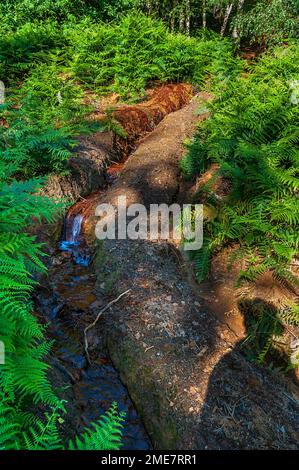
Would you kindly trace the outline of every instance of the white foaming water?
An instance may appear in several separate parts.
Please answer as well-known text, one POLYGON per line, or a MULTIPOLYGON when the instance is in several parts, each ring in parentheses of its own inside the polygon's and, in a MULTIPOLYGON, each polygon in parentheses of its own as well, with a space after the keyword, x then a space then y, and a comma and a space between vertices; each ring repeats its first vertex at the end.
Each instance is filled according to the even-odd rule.
POLYGON ((67 217, 65 223, 65 240, 61 241, 59 247, 61 251, 66 251, 72 253, 75 263, 84 266, 88 266, 91 260, 91 256, 86 247, 82 246, 82 239, 80 240, 81 231, 82 225, 83 220, 84 220, 83 216, 79 214, 74 217, 67 217))
POLYGON ((79 237, 81 232, 81 228, 83 220, 83 216, 79 214, 80 215, 75 216, 72 222, 72 224, 70 232, 70 239, 66 241, 68 241, 72 243, 75 243, 79 241, 79 237))
POLYGON ((79 238, 81 233, 81 229, 83 220, 83 216, 79 214, 74 217, 67 217, 65 221, 64 238, 60 243, 60 249, 63 251, 72 251, 72 247, 78 246, 80 241, 79 238))

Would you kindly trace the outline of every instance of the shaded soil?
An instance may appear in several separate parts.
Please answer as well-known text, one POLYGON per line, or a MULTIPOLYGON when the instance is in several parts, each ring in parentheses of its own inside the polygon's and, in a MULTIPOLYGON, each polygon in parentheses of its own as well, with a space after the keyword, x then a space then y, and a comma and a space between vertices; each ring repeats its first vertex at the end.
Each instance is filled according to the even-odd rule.
POLYGON ((226 324, 220 322, 208 308, 203 299, 196 295, 182 275, 176 254, 167 243, 157 244, 142 242, 118 241, 106 243, 107 260, 114 258, 121 270, 117 284, 117 293, 132 288, 129 299, 116 307, 107 316, 110 326, 107 336, 109 353, 131 395, 137 409, 144 421, 155 447, 159 449, 283 449, 298 448, 299 430, 299 414, 298 389, 279 374, 270 372, 246 361, 239 349, 239 339, 226 324))

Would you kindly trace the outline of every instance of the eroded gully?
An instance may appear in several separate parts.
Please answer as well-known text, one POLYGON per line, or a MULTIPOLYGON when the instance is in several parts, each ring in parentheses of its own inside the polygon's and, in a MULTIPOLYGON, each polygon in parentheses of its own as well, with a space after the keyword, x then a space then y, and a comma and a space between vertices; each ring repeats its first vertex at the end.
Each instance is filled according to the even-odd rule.
MULTIPOLYGON (((109 294, 103 285, 98 285, 97 278, 93 268, 93 252, 85 241, 81 231, 84 220, 84 213, 101 193, 95 193, 70 208, 65 218, 61 237, 55 255, 51 257, 48 273, 35 293, 35 303, 37 312, 48 325, 47 331, 50 338, 54 340, 50 361, 53 371, 51 379, 60 396, 68 400, 67 408, 68 414, 65 419, 63 432, 67 438, 72 438, 86 426, 95 421, 115 402, 126 415, 124 426, 123 449, 151 449, 151 441, 128 393, 110 359, 105 346, 105 338, 93 338, 91 348, 94 352, 92 363, 88 363, 84 348, 83 333, 84 328, 93 321, 101 308, 108 302, 109 294)), ((107 184, 111 185, 122 167, 122 163, 111 167, 107 172, 107 184)))
POLYGON ((109 166, 105 173, 106 187, 83 198, 70 208, 65 218, 60 240, 48 264, 48 273, 40 281, 40 285, 35 294, 36 312, 43 322, 48 324, 47 333, 54 342, 49 361, 51 365, 51 380, 61 397, 67 400, 67 414, 62 425, 62 431, 66 438, 72 438, 86 426, 95 421, 108 409, 113 402, 117 402, 120 410, 126 413, 123 444, 123 449, 151 449, 151 443, 141 419, 138 415, 127 390, 123 384, 109 357, 106 346, 105 329, 105 315, 102 321, 103 330, 100 335, 91 331, 89 337, 89 349, 92 360, 88 363, 84 346, 84 329, 93 322, 101 309, 110 302, 113 289, 113 278, 105 283, 98 277, 94 268, 94 252, 83 236, 85 222, 94 211, 95 204, 117 181, 124 162, 109 166))

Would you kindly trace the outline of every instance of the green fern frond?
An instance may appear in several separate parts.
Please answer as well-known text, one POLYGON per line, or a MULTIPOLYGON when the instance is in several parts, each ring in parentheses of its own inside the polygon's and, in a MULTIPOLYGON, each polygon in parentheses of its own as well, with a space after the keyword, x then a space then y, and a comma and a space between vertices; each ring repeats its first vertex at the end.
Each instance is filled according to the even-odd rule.
POLYGON ((98 423, 93 423, 91 428, 87 429, 78 437, 74 441, 69 443, 69 450, 109 450, 113 449, 118 450, 121 446, 122 429, 125 415, 124 413, 119 413, 115 402, 101 419, 98 423))

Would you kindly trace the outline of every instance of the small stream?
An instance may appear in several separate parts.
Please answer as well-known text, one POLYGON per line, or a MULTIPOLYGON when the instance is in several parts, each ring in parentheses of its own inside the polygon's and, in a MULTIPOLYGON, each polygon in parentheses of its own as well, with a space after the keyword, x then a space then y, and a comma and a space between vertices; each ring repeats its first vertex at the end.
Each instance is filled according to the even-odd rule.
MULTIPOLYGON (((79 202, 70 209, 65 219, 62 238, 51 261, 47 276, 36 291, 35 300, 37 311, 48 324, 48 331, 50 338, 56 340, 52 349, 52 361, 57 370, 62 370, 68 377, 72 385, 73 402, 68 404, 73 410, 75 418, 70 434, 71 438, 87 425, 96 420, 107 410, 114 401, 118 404, 120 410, 126 412, 126 421, 124 427, 123 450, 144 450, 151 449, 151 444, 142 422, 136 411, 127 391, 109 358, 105 346, 105 341, 94 332, 91 341, 93 348, 91 366, 86 359, 83 344, 83 329, 94 320, 98 312, 108 301, 103 294, 99 296, 96 287, 96 277, 92 267, 92 254, 82 236, 82 225, 84 221, 79 202)), ((84 202, 84 208, 88 203, 88 198, 84 202)))
POLYGON ((83 214, 72 215, 68 213, 65 220, 64 224, 63 237, 59 244, 59 248, 62 252, 66 252, 71 253, 75 264, 87 267, 91 261, 91 256, 87 249, 84 245, 84 240, 82 240, 81 231, 84 218, 83 214))
MULTIPOLYGON (((189 103, 192 92, 192 86, 183 84, 169 84, 161 87, 150 94, 147 105, 124 106, 123 111, 120 107, 117 115, 122 126, 125 119, 128 125, 123 127, 128 134, 127 142, 115 146, 118 157, 105 171, 106 186, 95 193, 90 194, 86 199, 82 198, 70 208, 65 218, 61 239, 51 256, 47 274, 41 279, 34 297, 37 315, 48 325, 47 334, 54 342, 49 360, 52 366, 53 375, 52 380, 58 391, 62 390, 60 396, 68 398, 68 416, 65 420, 66 424, 63 429, 67 438, 72 438, 86 426, 99 419, 115 400, 120 410, 126 412, 126 421, 124 425, 123 450, 147 450, 153 448, 141 419, 138 415, 127 390, 114 367, 107 352, 105 336, 113 326, 108 316, 102 315, 96 327, 89 330, 88 343, 88 350, 92 363, 87 362, 84 345, 84 329, 95 321, 100 310, 112 300, 108 292, 102 286, 106 280, 105 269, 100 273, 102 267, 92 261, 94 255, 84 238, 85 224, 101 194, 116 181, 129 155, 138 146, 139 138, 147 134, 168 114, 182 108, 189 103)), ((108 143, 107 152, 111 152, 108 143)))

